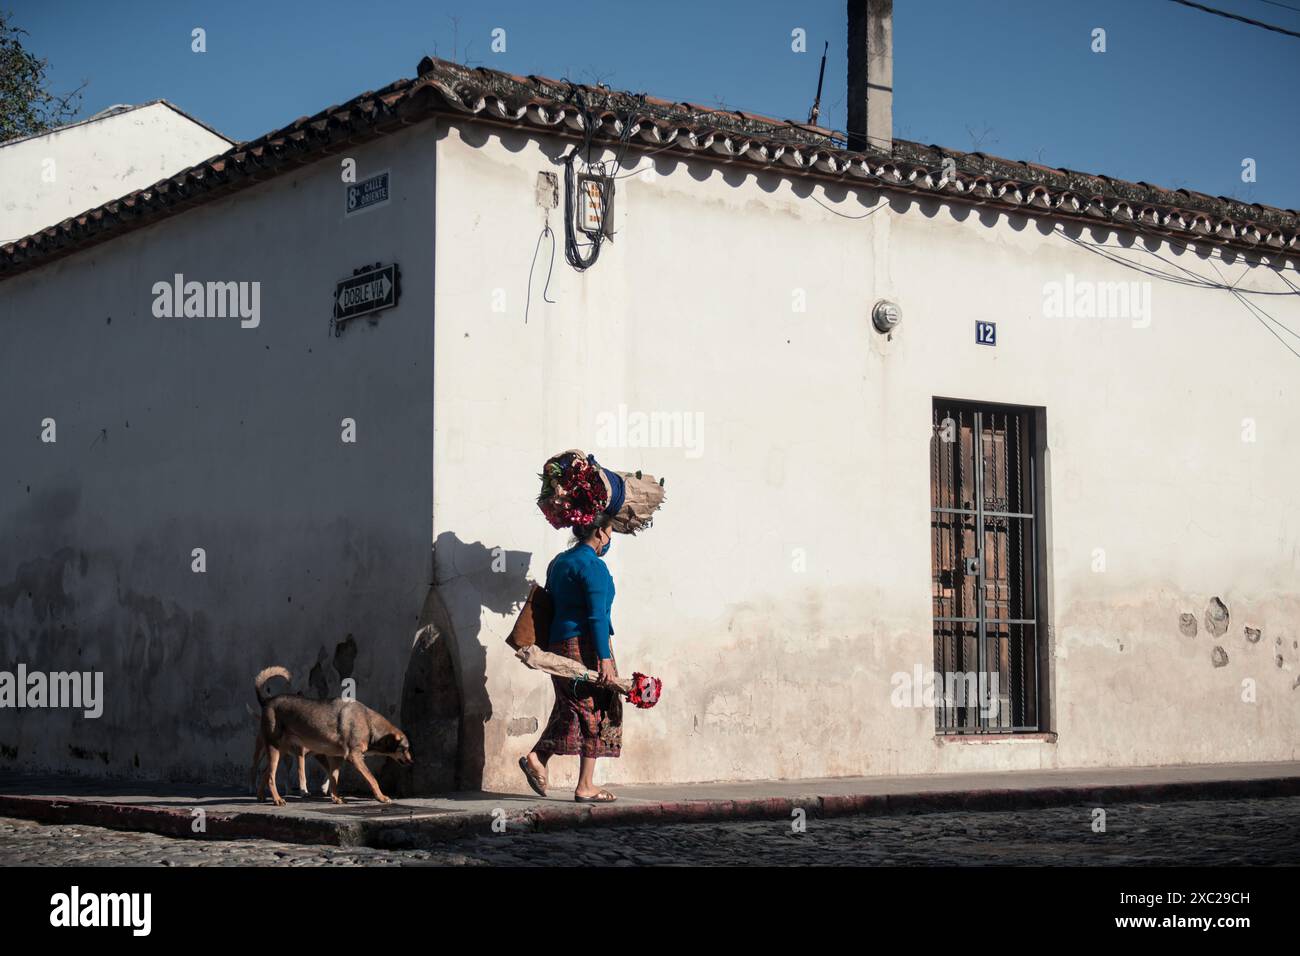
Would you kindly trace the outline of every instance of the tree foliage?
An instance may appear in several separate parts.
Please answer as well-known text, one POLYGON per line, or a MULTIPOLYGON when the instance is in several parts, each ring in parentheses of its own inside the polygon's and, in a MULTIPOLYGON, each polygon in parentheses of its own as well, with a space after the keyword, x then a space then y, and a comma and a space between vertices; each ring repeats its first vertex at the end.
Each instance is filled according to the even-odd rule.
POLYGON ((12 14, 0 10, 0 142, 47 131, 71 121, 80 110, 82 92, 85 83, 68 94, 54 94, 48 88, 47 61, 35 56, 23 46, 22 38, 29 34, 11 23, 12 14))

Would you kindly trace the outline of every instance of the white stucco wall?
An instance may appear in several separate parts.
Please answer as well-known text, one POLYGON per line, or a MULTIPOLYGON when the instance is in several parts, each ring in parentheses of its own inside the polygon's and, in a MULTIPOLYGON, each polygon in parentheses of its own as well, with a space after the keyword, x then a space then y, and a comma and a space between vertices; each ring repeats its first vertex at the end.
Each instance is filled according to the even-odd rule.
POLYGON ((0 660, 40 671, 95 670, 104 673, 105 710, 95 721, 69 710, 0 710, 0 766, 235 782, 246 781, 255 730, 252 675, 276 662, 292 669, 297 689, 338 693, 341 679, 351 676, 360 698, 386 715, 397 715, 412 635, 430 578, 433 129, 429 124, 351 151, 360 176, 391 168, 394 198, 389 205, 346 219, 337 156, 0 283, 0 398, 0 660), (238 318, 155 318, 153 285, 178 273, 193 281, 260 281, 260 325, 243 329, 238 318), (335 281, 374 261, 399 262, 403 277, 401 301, 376 320, 354 319, 339 338, 329 334, 335 281), (355 419, 357 442, 341 441, 343 418, 355 419), (192 571, 193 548, 206 549, 206 573, 192 571), (46 418, 56 421, 56 443, 40 441, 46 418))
MULTIPOLYGON (((552 258, 534 185, 569 144, 490 127, 428 123, 355 150, 359 175, 391 167, 396 199, 345 221, 337 156, 0 283, 0 448, 0 651, 35 668, 103 670, 109 701, 98 722, 66 712, 0 712, 0 758, 21 767, 242 780, 252 748, 251 674, 275 662, 335 693, 352 634, 358 696, 385 714, 400 715, 414 629, 428 583, 431 497, 436 581, 454 624, 454 669, 464 700, 461 780, 521 792, 516 763, 551 708, 551 682, 516 662, 504 644, 516 604, 567 539, 548 527, 533 503, 538 468, 552 452, 583 446, 611 466, 666 476, 668 501, 650 532, 614 541, 618 663, 664 678, 660 707, 626 713, 624 756, 599 771, 609 783, 1296 758, 1300 515, 1290 491, 1298 438, 1294 359, 1227 293, 1155 282, 1148 328, 1126 319, 1050 319, 1042 314, 1045 282, 1141 279, 1021 217, 899 198, 864 217, 881 195, 655 155, 656 177, 620 179, 614 240, 581 276, 555 251, 547 304, 541 300, 552 258), (891 676, 931 666, 929 447, 935 395, 1045 408, 1052 671, 1046 680, 1056 739, 961 744, 935 739, 932 709, 893 707, 891 676), (178 272, 193 280, 260 280, 262 321, 153 318, 153 284, 178 272), (363 263, 398 261, 404 276, 400 307, 329 337, 333 282, 363 263), (698 415, 704 428, 695 447, 634 447, 605 441, 600 422, 620 410, 698 415), (1202 615, 1215 595, 1233 615, 1223 638, 1179 634, 1178 614, 1202 615), (898 301, 906 318, 890 342, 871 329, 868 309, 881 296, 898 301), (997 348, 974 344, 976 319, 998 322, 997 348), (341 418, 357 419, 358 444, 340 442, 341 418), (207 548, 207 573, 191 572, 191 548, 207 548), (40 442, 44 418, 57 420, 58 442, 40 442)), ((1276 274, 1151 245, 1180 266, 1273 292, 1285 289, 1276 274)), ((1300 330, 1296 298, 1268 297, 1259 304, 1300 330)), ((557 787, 577 768, 556 762, 557 787)), ((561 210, 548 211, 562 243, 561 210)))
POLYGON ((230 142, 160 101, 0 146, 0 244, 18 239, 156 182, 228 149, 230 142))
MULTIPOLYGON (((1297 460, 1296 362, 1230 294, 1155 282, 1149 328, 1127 319, 1050 319, 1043 316, 1045 282, 1142 280, 1022 217, 895 197, 889 207, 861 218, 882 196, 656 155, 657 177, 619 180, 615 240, 585 275, 570 270, 557 249, 548 305, 541 301, 551 250, 542 241, 525 325, 526 283, 545 212, 534 203, 535 179, 568 144, 464 126, 439 138, 435 531, 465 544, 525 551, 506 575, 435 559, 463 646, 486 678, 476 705, 487 719, 485 787, 521 790, 516 759, 531 746, 553 699, 548 678, 522 668, 503 643, 513 616, 495 609, 567 543, 535 510, 536 474, 550 453, 581 446, 610 466, 667 476, 668 501, 651 531, 617 539, 608 560, 616 581, 615 647, 620 666, 661 676, 665 695, 656 710, 626 712, 624 757, 601 763, 604 781, 674 781, 1295 758, 1299 727, 1300 515, 1291 486, 1297 460), (1047 423, 1053 676, 1047 679, 1057 741, 954 743, 935 739, 933 711, 891 705, 891 675, 933 665, 930 583, 929 450, 933 396, 1045 407, 1047 423), (697 458, 686 448, 601 447, 600 418, 623 405, 633 412, 696 412, 705 426, 697 458), (1179 613, 1202 616, 1213 595, 1227 603, 1232 623, 1223 638, 1181 636, 1179 613), (868 312, 879 297, 897 300, 906 318, 890 342, 871 329, 868 312), (997 348, 975 344, 976 319, 998 322, 997 348), (1243 442, 1243 419, 1254 420, 1258 440, 1243 442), (1256 702, 1242 702, 1244 680, 1256 681, 1256 702), (1213 646, 1227 650, 1228 666, 1212 666, 1213 646), (1244 625, 1263 629, 1258 645, 1245 641, 1244 625), (1092 571, 1096 548, 1105 549, 1106 571, 1092 571), (806 553, 807 571, 794 571, 795 548, 806 553)), ((1151 244, 1162 255, 1209 278, 1217 267, 1246 288, 1286 290, 1276 275, 1151 244)), ((1300 330, 1300 302, 1279 296, 1258 303, 1300 330)), ((573 759, 554 763, 553 781, 572 779, 573 759)), ((1148 252, 1119 250, 1158 265, 1148 252)))

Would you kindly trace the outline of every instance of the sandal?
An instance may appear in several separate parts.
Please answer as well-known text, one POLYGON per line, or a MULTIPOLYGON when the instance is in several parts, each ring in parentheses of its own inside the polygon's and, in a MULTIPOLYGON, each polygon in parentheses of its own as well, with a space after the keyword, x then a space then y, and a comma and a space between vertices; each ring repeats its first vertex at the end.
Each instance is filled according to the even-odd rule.
POLYGON ((545 777, 533 770, 526 756, 520 758, 519 765, 525 776, 529 785, 534 792, 543 797, 547 796, 546 787, 547 781, 545 777))
POLYGON ((614 802, 618 798, 607 790, 601 789, 594 795, 586 797, 575 795, 575 801, 581 803, 605 803, 614 802))

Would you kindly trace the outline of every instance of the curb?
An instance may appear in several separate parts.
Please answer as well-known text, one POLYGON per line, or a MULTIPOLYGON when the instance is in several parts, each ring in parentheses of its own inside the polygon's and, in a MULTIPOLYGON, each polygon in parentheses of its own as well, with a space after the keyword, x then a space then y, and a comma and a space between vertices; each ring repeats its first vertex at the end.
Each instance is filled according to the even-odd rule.
POLYGON ((362 833, 357 823, 319 821, 298 817, 278 817, 262 813, 205 813, 207 832, 195 832, 192 811, 101 801, 35 796, 0 795, 0 816, 28 819, 47 824, 97 826, 111 829, 147 832, 178 838, 215 839, 269 839, 283 842, 342 845, 357 845, 362 833))
POLYGON ((84 825, 152 833, 179 838, 218 840, 263 839, 292 843, 397 849, 418 847, 493 832, 503 824, 508 833, 557 832, 592 826, 704 823, 744 820, 789 820, 797 809, 814 819, 925 813, 1030 809, 1085 803, 1261 798, 1300 795, 1300 776, 1257 779, 946 791, 922 791, 893 794, 811 795, 733 800, 692 800, 658 803, 534 807, 513 813, 473 812, 404 820, 357 820, 337 822, 270 813, 207 813, 204 832, 194 832, 194 819, 189 810, 53 797, 0 795, 0 816, 28 819, 47 824, 84 825))

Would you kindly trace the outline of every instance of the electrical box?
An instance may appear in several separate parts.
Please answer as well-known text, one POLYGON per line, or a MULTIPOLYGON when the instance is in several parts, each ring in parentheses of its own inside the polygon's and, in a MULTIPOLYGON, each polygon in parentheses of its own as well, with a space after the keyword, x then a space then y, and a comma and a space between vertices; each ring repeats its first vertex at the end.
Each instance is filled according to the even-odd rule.
POLYGON ((558 207, 559 190, 558 177, 554 172, 543 171, 538 173, 535 192, 537 205, 545 209, 552 209, 558 207))
POLYGON ((613 238, 613 211, 614 181, 612 177, 583 174, 577 177, 577 227, 590 236, 602 234, 607 238, 613 238))

